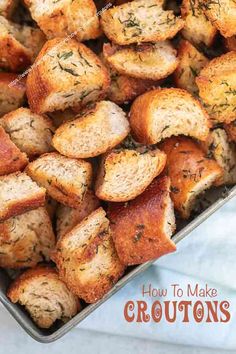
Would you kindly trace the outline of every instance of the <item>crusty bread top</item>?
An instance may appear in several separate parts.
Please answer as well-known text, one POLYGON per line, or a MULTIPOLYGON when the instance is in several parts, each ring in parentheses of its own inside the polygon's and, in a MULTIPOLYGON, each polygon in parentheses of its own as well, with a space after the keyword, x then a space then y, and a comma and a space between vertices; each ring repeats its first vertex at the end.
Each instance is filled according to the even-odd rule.
POLYGON ((175 17, 172 11, 167 11, 163 10, 163 0, 135 0, 119 6, 111 8, 103 12, 101 16, 101 24, 104 32, 108 38, 116 44, 125 45, 133 43, 162 41, 168 38, 172 38, 184 25, 184 21, 180 18, 175 17))
POLYGON ((34 157, 41 154, 49 152, 53 150, 53 148, 51 144, 52 136, 55 130, 51 120, 47 116, 38 115, 32 112, 27 108, 20 108, 16 110, 9 113, 2 118, 0 123, 4 128, 11 138, 14 143, 24 152, 30 157, 34 157))
POLYGON ((68 289, 64 282, 62 282, 59 278, 56 270, 48 266, 40 266, 26 271, 22 274, 13 282, 8 290, 7 295, 14 304, 18 302, 25 307, 37 325, 42 328, 50 328, 56 320, 61 320, 65 322, 76 314, 81 308, 79 301, 68 289))
POLYGON ((103 45, 103 53, 106 60, 117 72, 136 78, 158 80, 166 77, 172 73, 176 68, 178 64, 177 53, 176 51, 169 41, 165 41, 161 42, 136 45, 125 47, 114 45, 107 43, 103 45))
POLYGON ((46 42, 37 58, 34 65, 27 78, 27 93, 29 104, 32 110, 37 113, 43 113, 58 110, 63 110, 69 107, 86 104, 97 100, 105 95, 110 83, 109 73, 98 57, 88 48, 84 44, 80 43, 73 39, 65 40, 58 38, 46 42))
POLYGON ((154 144, 164 139, 173 135, 189 135, 200 140, 206 140, 209 130, 210 122, 207 114, 198 101, 191 96, 187 91, 176 88, 165 88, 150 91, 138 97, 132 105, 130 113, 130 121, 131 129, 137 141, 147 144, 154 144))
POLYGON ((100 101, 92 108, 79 115, 77 119, 64 124, 58 128, 53 138, 53 146, 61 153, 69 157, 78 158, 87 158, 97 156, 118 145, 128 134, 130 129, 128 121, 125 114, 121 108, 114 103, 109 101, 100 101))

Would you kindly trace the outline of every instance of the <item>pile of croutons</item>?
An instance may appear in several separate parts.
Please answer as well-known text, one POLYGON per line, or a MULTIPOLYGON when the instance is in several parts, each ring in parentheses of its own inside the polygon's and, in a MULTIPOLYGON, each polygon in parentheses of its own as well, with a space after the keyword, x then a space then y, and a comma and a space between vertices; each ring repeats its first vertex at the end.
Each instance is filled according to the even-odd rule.
POLYGON ((67 321, 81 310, 80 298, 87 303, 94 303, 103 297, 123 275, 128 266, 140 264, 174 251, 176 247, 171 238, 175 230, 175 216, 185 219, 191 218, 197 199, 210 187, 236 184, 236 3, 232 0, 183 0, 182 4, 173 0, 102 1, 85 0, 27 0, 21 1, 5 0, 0 2, 0 261, 0 268, 20 270, 20 274, 12 283, 7 293, 10 301, 23 305, 39 328, 49 328, 58 320, 67 321))

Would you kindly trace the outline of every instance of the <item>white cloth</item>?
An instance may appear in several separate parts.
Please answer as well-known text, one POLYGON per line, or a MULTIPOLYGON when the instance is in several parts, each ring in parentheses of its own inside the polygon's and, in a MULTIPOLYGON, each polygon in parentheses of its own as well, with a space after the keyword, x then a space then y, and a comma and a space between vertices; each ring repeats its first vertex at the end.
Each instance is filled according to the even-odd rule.
MULTIPOLYGON (((236 337, 235 332, 236 322, 236 203, 235 198, 218 211, 187 237, 178 244, 178 251, 159 260, 147 271, 127 285, 80 324, 80 328, 88 329, 120 335, 127 335, 172 343, 236 350, 236 337), (141 292, 142 284, 151 284, 156 288, 169 288, 172 283, 180 284, 183 289, 189 283, 193 285, 197 283, 204 288, 206 283, 211 287, 217 288, 218 292, 217 298, 212 300, 226 300, 230 302, 231 320, 227 323, 197 323, 193 321, 189 323, 182 323, 180 316, 174 324, 165 322, 156 323, 152 321, 147 323, 128 323, 124 318, 123 312, 125 303, 129 300, 143 299, 141 292)), ((175 300, 170 294, 166 299, 175 300)), ((155 300, 149 299, 149 305, 155 300)), ((189 300, 186 296, 183 300, 189 300)))

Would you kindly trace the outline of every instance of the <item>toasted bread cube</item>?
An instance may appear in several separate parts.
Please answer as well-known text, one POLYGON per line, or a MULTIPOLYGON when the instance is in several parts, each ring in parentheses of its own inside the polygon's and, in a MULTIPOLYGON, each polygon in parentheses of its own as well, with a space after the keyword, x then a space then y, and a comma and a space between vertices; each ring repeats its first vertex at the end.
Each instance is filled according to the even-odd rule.
POLYGON ((45 189, 40 187, 25 173, 16 172, 6 176, 0 176, 0 221, 3 221, 15 216, 22 214, 30 210, 35 209, 44 205, 45 201, 45 189))
POLYGON ((19 149, 27 154, 31 159, 45 153, 50 152, 54 149, 51 144, 53 134, 55 130, 51 120, 45 116, 36 114, 32 112, 27 108, 20 108, 16 110, 11 112, 6 115, 1 119, 0 123, 4 128, 11 138, 13 142, 17 145, 19 149))
POLYGON ((97 197, 103 200, 117 202, 129 201, 129 200, 133 199, 142 193, 152 181, 156 177, 162 172, 165 166, 166 158, 165 154, 156 148, 152 149, 144 146, 136 149, 133 148, 129 149, 122 149, 112 150, 104 156, 101 162, 95 186, 95 193, 97 197))
POLYGON ((17 147, 11 140, 9 136, 4 130, 1 126, 0 129, 0 176, 5 175, 22 170, 24 169, 24 168, 28 163, 28 159, 25 153, 22 153, 17 147))
POLYGON ((106 217, 105 211, 100 207, 91 214, 69 232, 60 238, 57 244, 56 251, 53 258, 57 265, 60 278, 65 281, 69 289, 80 298, 89 303, 93 303, 101 299, 107 293, 123 274, 124 270, 124 266, 120 261, 117 255, 113 242, 109 226, 109 221, 106 217))
POLYGON ((235 0, 221 0, 215 1, 205 0, 204 5, 205 13, 207 17, 214 25, 220 32, 223 37, 230 37, 236 34, 236 5, 234 1, 235 0))
POLYGON ((126 47, 112 45, 108 43, 104 44, 103 49, 104 57, 111 67, 115 69, 118 73, 141 79, 158 80, 162 79, 168 76, 176 69, 178 64, 177 53, 176 51, 169 41, 164 41, 164 42, 144 44, 126 47))
POLYGON ((11 22, 4 18, 5 17, 0 16, 0 67, 5 69, 9 69, 14 72, 17 72, 25 69, 32 64, 36 56, 40 50, 45 40, 43 33, 39 29, 28 26, 21 25, 11 22))
POLYGON ((21 106, 24 102, 26 88, 25 81, 24 79, 18 80, 18 76, 17 74, 1 72, 0 75, 0 103, 1 101, 0 108, 0 117, 9 112, 14 110, 21 106))
POLYGON ((64 205, 60 204, 58 207, 56 215, 57 219, 56 226, 57 233, 57 237, 59 238, 70 231, 86 217, 88 216, 100 206, 99 200, 94 194, 91 190, 88 190, 84 197, 84 198, 80 205, 76 208, 70 208, 64 205))
POLYGON ((12 14, 16 7, 19 1, 17 0, 1 0, 0 3, 0 15, 4 17, 9 18, 13 15, 12 14))
POLYGON ((200 0, 183 0, 181 8, 181 12, 182 16, 185 21, 184 27, 181 32, 184 38, 196 45, 201 45, 203 42, 207 47, 212 45, 217 34, 217 30, 213 23, 205 16, 204 10, 204 6, 200 0))
POLYGON ((163 8, 163 0, 135 0, 119 6, 113 7, 105 11, 101 15, 101 22, 102 28, 107 37, 113 42, 120 45, 126 45, 134 43, 163 41, 169 38, 173 38, 177 32, 181 30, 184 25, 184 22, 181 18, 175 17, 173 11, 165 11, 163 8))
POLYGON ((236 149, 235 144, 228 141, 227 135, 224 129, 219 128, 212 131, 209 135, 208 140, 201 145, 205 150, 208 155, 216 160, 218 164, 222 167, 223 171, 222 176, 216 180, 214 184, 217 186, 224 184, 229 185, 236 183, 236 149))
POLYGON ((80 311, 81 306, 76 296, 71 293, 64 282, 59 279, 57 271, 49 266, 37 266, 36 268, 27 270, 16 279, 13 282, 8 290, 7 295, 13 303, 18 303, 24 307, 30 315, 33 321, 41 328, 50 328, 57 319, 66 322, 80 311))
POLYGON ((224 39, 224 43, 227 50, 230 51, 236 51, 236 36, 231 36, 233 37, 226 38, 224 39))
POLYGON ((199 94, 211 118, 214 123, 229 123, 236 119, 236 113, 235 109, 236 103, 236 52, 231 51, 211 60, 201 71, 196 80, 199 90, 199 94))
POLYGON ((175 217, 172 202, 169 195, 170 181, 169 177, 162 177, 154 180, 144 192, 135 199, 127 203, 111 203, 108 210, 108 217, 111 223, 111 229, 114 243, 119 257, 123 264, 128 265, 140 264, 160 257, 176 250, 175 243, 170 239, 175 229, 175 217))
POLYGON ((48 194, 54 199, 61 203, 69 206, 75 209, 81 203, 88 188, 90 187, 92 178, 92 167, 90 163, 83 160, 78 160, 65 157, 57 153, 49 153, 43 155, 29 164, 26 170, 29 175, 40 185, 46 188, 48 194))
POLYGON ((222 176, 222 169, 215 160, 207 158, 204 152, 196 142, 186 137, 171 137, 163 142, 160 147, 167 155, 166 173, 169 175, 171 182, 171 199, 173 200, 175 209, 177 210, 182 218, 188 219, 195 205, 198 196, 211 187, 218 178, 222 176))
POLYGON ((36 264, 45 260, 50 261, 50 254, 55 245, 55 238, 50 218, 45 208, 42 207, 37 209, 29 211, 21 215, 16 216, 9 219, 4 222, 0 223, 0 266, 4 268, 15 268, 34 267, 36 264))
POLYGON ((34 66, 27 78, 27 92, 30 108, 37 113, 43 113, 58 110, 63 110, 69 107, 81 105, 86 105, 87 103, 96 101, 104 96, 109 87, 110 82, 109 73, 98 57, 92 51, 82 44, 73 39, 61 40, 63 39, 54 39, 47 42, 46 43, 37 58, 34 66))
POLYGON ((228 138, 229 141, 232 142, 236 143, 236 120, 228 124, 224 124, 224 128, 227 134, 228 138))
POLYGON ((28 7, 33 18, 41 29, 49 39, 57 37, 65 37, 74 33, 78 41, 83 41, 96 38, 100 35, 99 20, 95 4, 93 0, 78 0, 74 1, 68 0, 60 0, 56 1, 48 0, 43 1, 39 0, 25 0, 25 2, 28 7))
POLYGON ((91 109, 85 112, 76 119, 70 122, 65 123, 57 129, 53 139, 53 146, 63 155, 74 158, 87 158, 97 156, 118 145, 128 134, 130 130, 128 121, 125 114, 121 108, 114 103, 109 101, 100 101, 91 109))
POLYGON ((187 91, 176 88, 165 88, 150 91, 138 97, 132 105, 130 113, 130 123, 133 134, 137 141, 147 144, 154 144, 164 139, 173 135, 189 135, 200 140, 205 140, 208 136, 210 124, 209 117, 198 101, 191 96, 187 91))
POLYGON ((195 81, 196 77, 207 63, 210 61, 189 42, 187 41, 181 41, 178 50, 179 65, 174 73, 174 77, 175 81, 177 87, 184 89, 190 92, 191 94, 196 95, 198 94, 198 88, 195 81))

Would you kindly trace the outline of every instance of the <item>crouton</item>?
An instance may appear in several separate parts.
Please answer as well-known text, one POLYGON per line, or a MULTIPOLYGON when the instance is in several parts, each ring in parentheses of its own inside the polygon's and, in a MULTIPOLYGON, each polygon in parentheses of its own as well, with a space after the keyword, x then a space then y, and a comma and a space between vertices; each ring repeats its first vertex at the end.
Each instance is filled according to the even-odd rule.
POLYGON ((203 4, 205 14, 207 17, 214 25, 220 32, 223 37, 230 37, 236 34, 236 5, 234 1, 235 0, 219 0, 217 1, 205 0, 203 4))
POLYGON ((42 207, 11 218, 0 224, 0 266, 4 268, 13 268, 34 267, 36 264, 45 260, 50 261, 50 254, 55 245, 55 238, 49 216, 45 208, 42 207))
POLYGON ((137 141, 147 144, 154 144, 164 139, 173 135, 189 135, 200 140, 205 140, 208 136, 210 124, 209 118, 207 114, 201 106, 199 102, 190 95, 187 91, 176 88, 165 88, 150 91, 138 97, 132 105, 130 113, 130 123, 133 134, 137 141))
POLYGON ((0 3, 0 15, 4 17, 9 18, 13 15, 12 14, 16 7, 19 1, 17 0, 1 0, 0 3))
POLYGON ((24 78, 18 81, 17 82, 17 74, 11 73, 0 72, 0 117, 7 113, 16 109, 21 106, 24 102, 26 87, 24 78))
POLYGON ((154 147, 154 148, 143 146, 144 147, 126 149, 124 148, 111 150, 102 159, 97 177, 95 187, 95 193, 97 197, 103 200, 117 202, 123 202, 133 199, 142 193, 152 181, 152 180, 162 172, 164 168, 166 160, 165 154, 154 147))
POLYGON ((233 37, 226 38, 224 39, 224 43, 227 50, 230 51, 236 51, 236 36, 231 36, 233 37))
POLYGON ((35 209, 44 205, 45 199, 45 189, 40 187, 25 173, 16 172, 5 176, 0 176, 0 221, 3 221, 15 216, 22 214, 30 210, 35 209))
POLYGON ((9 21, 4 17, 0 16, 0 67, 4 69, 9 69, 14 72, 17 72, 25 69, 32 64, 36 56, 40 50, 45 40, 43 33, 39 29, 28 26, 22 25, 17 24, 9 21))
POLYGON ((57 237, 59 238, 70 231, 86 217, 88 216, 100 206, 99 200, 98 199, 91 190, 88 190, 84 197, 83 201, 82 202, 76 209, 67 207, 67 206, 60 204, 58 207, 56 215, 57 219, 56 226, 57 233, 57 237))
POLYGON ((74 208, 78 207, 82 200, 88 188, 90 187, 92 178, 92 168, 90 163, 83 160, 70 159, 57 153, 49 153, 43 155, 29 164, 26 169, 27 172, 31 178, 46 189, 48 194, 54 199, 61 203, 74 208))
POLYGON ((202 43, 208 46, 212 45, 217 34, 217 30, 213 23, 205 16, 203 2, 200 0, 183 0, 181 8, 181 14, 185 22, 184 27, 181 32, 184 38, 196 45, 201 45, 202 43))
POLYGON ((104 32, 109 39, 113 42, 120 45, 126 45, 134 43, 164 41, 165 39, 172 38, 184 27, 184 21, 180 18, 175 16, 173 11, 165 11, 163 8, 163 0, 136 0, 108 9, 101 14, 101 25, 104 32))
POLYGON ((185 89, 194 95, 198 95, 198 88, 195 81, 196 76, 198 75, 203 68, 209 61, 205 56, 201 53, 189 42, 184 40, 180 44, 178 50, 179 65, 174 73, 174 78, 176 86, 180 88, 185 89))
POLYGON ((69 232, 60 238, 57 244, 55 253, 53 258, 57 265, 60 278, 65 281, 69 289, 80 298, 89 303, 93 303, 102 298, 107 293, 123 274, 124 270, 124 265, 122 265, 117 255, 113 242, 109 226, 109 221, 106 217, 105 211, 100 207, 91 214, 69 232))
POLYGON ((76 296, 71 293, 64 282, 59 279, 57 271, 49 266, 37 266, 36 268, 27 270, 16 279, 13 282, 7 292, 7 295, 13 303, 18 303, 24 307, 30 315, 33 321, 41 328, 49 328, 58 320, 66 322, 80 311, 81 307, 80 303, 76 296))
POLYGON ((94 4, 93 0, 78 0, 74 1, 68 0, 60 0, 56 1, 48 0, 42 2, 41 0, 25 0, 25 2, 28 7, 33 18, 41 29, 49 39, 57 37, 65 37, 73 33, 78 41, 83 41, 97 38, 100 34, 99 21, 95 4, 94 4))
POLYGON ((103 53, 106 60, 112 68, 114 68, 118 73, 141 79, 158 80, 165 78, 171 74, 176 69, 178 64, 177 53, 176 51, 169 41, 164 41, 164 42, 144 44, 125 47, 121 47, 107 43, 103 47, 103 53))
POLYGON ((217 161, 218 165, 222 167, 223 171, 222 176, 215 181, 214 185, 218 186, 224 184, 230 185, 236 183, 236 148, 234 144, 229 142, 227 138, 227 135, 224 129, 219 128, 212 131, 209 135, 208 140, 201 145, 206 150, 207 155, 213 158, 217 161))
POLYGON ((12 140, 20 150, 24 152, 31 158, 37 157, 39 155, 49 152, 53 150, 51 143, 53 134, 55 130, 51 120, 45 116, 35 114, 27 108, 20 108, 16 110, 9 113, 2 118, 0 123, 6 131, 10 136, 12 140))
POLYGON ((128 134, 130 130, 128 121, 125 114, 121 108, 114 103, 109 101, 100 101, 91 109, 86 111, 76 119, 70 122, 65 123, 57 129, 53 139, 53 146, 63 155, 74 158, 87 158, 97 156, 118 145, 128 134))
POLYGON ((166 172, 169 176, 171 181, 171 199, 173 200, 175 209, 177 210, 182 218, 188 219, 195 205, 197 198, 201 194, 207 189, 211 187, 214 183, 222 174, 222 170, 215 160, 207 158, 204 152, 196 142, 186 137, 171 137, 160 144, 160 148, 167 154, 166 172))
POLYGON ((27 154, 22 153, 17 147, 11 140, 9 136, 4 130, 1 126, 0 128, 0 176, 5 175, 22 170, 24 169, 24 168, 28 163, 28 159, 26 155, 27 154))
POLYGON ((35 113, 43 113, 58 110, 63 110, 69 107, 84 105, 104 97, 109 87, 110 82, 109 73, 98 57, 89 49, 84 45, 72 39, 63 40, 58 38, 48 41, 43 48, 37 58, 34 66, 27 78, 27 94, 30 107, 35 113))
POLYGON ((231 142, 235 142, 236 144, 236 120, 228 124, 224 124, 224 128, 227 134, 228 138, 228 140, 231 142))
POLYGON ((110 221, 113 240, 119 257, 123 264, 128 265, 140 264, 160 257, 168 253, 176 251, 175 243, 170 239, 175 229, 175 219, 173 206, 169 195, 170 181, 169 177, 162 177, 154 180, 144 192, 135 199, 127 203, 110 203, 108 211, 108 217, 110 221))
POLYGON ((196 80, 199 90, 199 94, 211 118, 214 123, 223 123, 221 122, 229 123, 236 119, 235 104, 236 106, 236 52, 229 52, 211 60, 201 71, 196 80))

